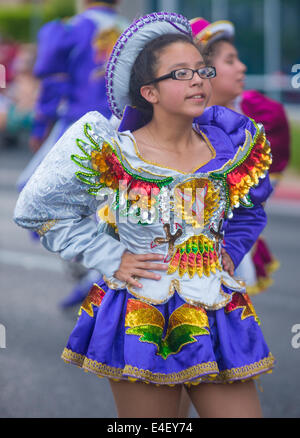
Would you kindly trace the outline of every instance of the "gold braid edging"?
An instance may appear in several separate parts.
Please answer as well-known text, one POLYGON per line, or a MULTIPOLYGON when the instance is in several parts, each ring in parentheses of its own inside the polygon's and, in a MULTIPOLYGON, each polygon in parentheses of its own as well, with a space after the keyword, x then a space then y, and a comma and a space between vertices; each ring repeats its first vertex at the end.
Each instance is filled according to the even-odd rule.
POLYGON ((226 370, 220 371, 216 362, 213 361, 196 365, 177 373, 164 374, 160 373, 153 373, 148 370, 143 370, 126 364, 124 368, 115 368, 88 358, 86 356, 76 353, 69 349, 65 348, 61 357, 65 362, 74 364, 101 377, 109 377, 117 380, 122 379, 127 379, 130 381, 135 381, 140 380, 148 383, 172 385, 184 383, 188 385, 194 385, 205 382, 208 383, 229 383, 237 380, 248 379, 252 378, 261 373, 270 372, 274 365, 275 360, 271 353, 265 358, 252 364, 226 370))
POLYGON ((58 221, 57 219, 53 219, 46 222, 38 229, 36 231, 40 237, 41 237, 55 225, 58 221))

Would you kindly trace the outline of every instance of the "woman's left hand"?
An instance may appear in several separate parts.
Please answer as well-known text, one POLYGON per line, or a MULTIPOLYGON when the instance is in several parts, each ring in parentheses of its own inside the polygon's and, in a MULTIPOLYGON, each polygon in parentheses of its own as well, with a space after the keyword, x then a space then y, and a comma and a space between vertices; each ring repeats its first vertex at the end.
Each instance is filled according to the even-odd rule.
POLYGON ((233 276, 234 274, 235 267, 233 262, 231 258, 224 248, 221 249, 222 259, 223 269, 229 273, 229 275, 233 276))

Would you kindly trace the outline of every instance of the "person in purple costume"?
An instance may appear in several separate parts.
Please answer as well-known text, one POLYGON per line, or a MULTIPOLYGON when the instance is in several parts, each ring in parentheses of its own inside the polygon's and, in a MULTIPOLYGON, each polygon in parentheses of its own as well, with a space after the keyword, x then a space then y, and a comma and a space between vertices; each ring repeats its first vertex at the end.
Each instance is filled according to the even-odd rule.
POLYGON ((40 92, 35 107, 35 117, 32 129, 31 146, 35 155, 20 177, 18 183, 19 191, 23 188, 34 171, 52 147, 69 126, 90 110, 96 110, 109 119, 112 115, 107 101, 105 83, 105 67, 114 44, 121 33, 127 25, 127 21, 119 14, 116 7, 120 0, 110 0, 98 1, 84 0, 85 10, 70 19, 52 21, 44 25, 38 33, 38 51, 33 73, 41 82, 40 92))
POLYGON ((83 265, 100 271, 104 279, 94 285, 79 311, 79 317, 62 354, 63 359, 101 377, 108 377, 120 417, 178 417, 183 384, 200 417, 261 417, 262 413, 254 381, 257 376, 272 371, 275 361, 264 339, 255 310, 246 292, 245 284, 232 274, 265 226, 267 219, 262 204, 272 192, 268 171, 271 161, 270 147, 262 127, 245 116, 223 107, 214 106, 206 109, 211 91, 210 79, 215 76, 215 67, 207 66, 193 41, 190 24, 185 17, 172 13, 154 13, 138 19, 118 39, 107 67, 106 75, 108 96, 113 114, 122 120, 118 131, 98 112, 89 112, 67 130, 20 194, 14 213, 14 220, 20 226, 38 231, 44 246, 67 260, 80 254, 83 265), (108 203, 114 213, 120 241, 99 230, 91 217, 108 203), (224 219, 229 222, 223 234, 224 219))
MULTIPOLYGON (((33 125, 31 130, 30 147, 35 154, 19 177, 17 183, 18 191, 22 190, 33 173, 67 128, 87 112, 93 110, 97 110, 107 118, 111 118, 112 114, 107 101, 105 82, 105 67, 115 42, 127 25, 127 21, 119 14, 116 7, 120 0, 110 0, 98 1, 84 0, 84 11, 69 19, 52 21, 43 26, 38 35, 38 51, 33 73, 40 81, 40 91, 36 104, 33 125)), ((76 279, 73 272, 80 272, 80 279, 75 285, 68 296, 60 303, 63 308, 71 306, 76 304, 84 299, 93 283, 98 277, 97 272, 78 269, 77 263, 71 263, 67 267, 72 277, 76 279)), ((31 232, 30 236, 38 242, 39 237, 35 232, 31 232)))

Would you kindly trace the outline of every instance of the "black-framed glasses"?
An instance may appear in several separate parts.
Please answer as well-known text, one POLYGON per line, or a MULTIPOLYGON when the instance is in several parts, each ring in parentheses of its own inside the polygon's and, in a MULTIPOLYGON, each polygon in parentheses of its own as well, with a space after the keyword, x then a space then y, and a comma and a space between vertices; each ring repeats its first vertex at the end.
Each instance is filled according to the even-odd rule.
POLYGON ((170 78, 174 80, 178 80, 182 81, 189 80, 193 79, 195 73, 197 73, 201 79, 210 79, 215 77, 216 75, 216 71, 215 67, 211 66, 207 66, 198 69, 184 68, 178 69, 170 72, 170 73, 154 79, 142 85, 147 85, 161 81, 170 78))

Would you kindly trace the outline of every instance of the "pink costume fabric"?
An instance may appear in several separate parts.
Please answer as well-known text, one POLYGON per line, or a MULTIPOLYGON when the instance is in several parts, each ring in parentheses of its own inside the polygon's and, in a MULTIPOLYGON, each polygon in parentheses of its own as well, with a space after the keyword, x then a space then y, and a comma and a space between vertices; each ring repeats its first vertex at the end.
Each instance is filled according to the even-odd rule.
MULTIPOLYGON (((275 186, 278 182, 289 162, 290 154, 290 130, 288 120, 284 108, 282 104, 262 94, 255 90, 248 90, 243 92, 240 102, 240 109, 243 114, 255 120, 256 123, 262 123, 265 129, 266 135, 271 145, 272 157, 272 163, 269 171, 272 184, 275 186)), ((264 291, 274 283, 271 276, 279 267, 279 263, 272 254, 265 240, 261 236, 254 246, 251 253, 251 258, 245 259, 244 267, 244 272, 253 272, 252 279, 248 281, 247 291, 249 295, 253 295, 258 294, 264 291), (251 270, 250 262, 254 265, 251 270)))
POLYGON ((258 123, 263 123, 267 137, 271 145, 273 160, 269 172, 271 175, 280 174, 285 170, 289 162, 290 154, 290 132, 289 125, 283 105, 280 103, 267 97, 255 90, 248 90, 243 93, 241 103, 241 111, 247 116, 253 119, 258 123))

